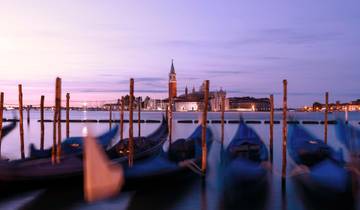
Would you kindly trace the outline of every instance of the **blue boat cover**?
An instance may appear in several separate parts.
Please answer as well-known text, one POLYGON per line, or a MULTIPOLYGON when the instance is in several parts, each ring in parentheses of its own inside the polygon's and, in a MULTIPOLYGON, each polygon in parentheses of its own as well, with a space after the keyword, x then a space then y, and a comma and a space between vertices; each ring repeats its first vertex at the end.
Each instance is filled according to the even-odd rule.
MULTIPOLYGON (((81 153, 83 149, 83 144, 84 138, 82 137, 72 137, 65 139, 61 144, 61 148, 63 153, 66 154, 81 153)), ((101 135, 96 138, 99 144, 104 148, 108 147, 111 143, 111 140, 117 135, 119 128, 117 124, 115 127, 114 127, 109 131, 101 135)), ((34 144, 30 144, 30 157, 39 158, 45 158, 50 156, 51 154, 52 147, 44 150, 37 149, 34 144)))
POLYGON ((351 152, 356 153, 360 152, 360 129, 358 129, 354 126, 350 124, 346 124, 343 119, 337 119, 338 122, 336 126, 336 131, 337 139, 351 152))
MULTIPOLYGON (((137 161, 130 169, 125 163, 123 166, 125 168, 124 172, 126 178, 141 178, 152 177, 158 175, 165 175, 169 173, 173 173, 183 169, 183 167, 179 165, 178 161, 171 160, 169 157, 169 153, 163 150, 159 155, 153 158, 141 161, 137 161)), ((195 130, 185 141, 193 141, 196 143, 194 144, 195 150, 195 155, 193 159, 201 158, 201 149, 202 131, 202 127, 198 126, 195 130)), ((206 130, 206 134, 207 148, 210 149, 213 139, 213 135, 211 130, 208 127, 206 130)))
POLYGON ((343 157, 341 151, 336 153, 333 148, 326 144, 321 140, 318 139, 301 126, 299 125, 293 124, 289 126, 288 137, 289 135, 288 143, 288 147, 287 147, 289 154, 294 161, 298 164, 305 164, 306 160, 303 159, 307 156, 314 158, 315 155, 319 159, 328 158, 333 160, 336 162, 343 164, 344 162, 343 157))
POLYGON ((324 160, 313 167, 312 166, 310 175, 313 180, 318 183, 329 188, 329 190, 331 190, 337 192, 344 192, 348 189, 347 188, 348 175, 346 171, 332 160, 324 160))
POLYGON ((263 177, 266 176, 267 172, 260 164, 262 162, 268 160, 268 151, 264 143, 256 132, 252 128, 245 124, 241 119, 235 135, 231 141, 228 147, 224 153, 224 175, 225 187, 231 187, 232 184, 258 180, 263 177))

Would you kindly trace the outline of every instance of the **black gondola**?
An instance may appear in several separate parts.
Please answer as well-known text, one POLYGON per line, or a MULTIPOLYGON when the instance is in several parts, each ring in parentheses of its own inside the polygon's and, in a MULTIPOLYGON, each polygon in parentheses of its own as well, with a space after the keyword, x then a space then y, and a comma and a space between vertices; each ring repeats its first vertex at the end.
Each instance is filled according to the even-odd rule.
POLYGON ((3 138, 7 135, 15 128, 17 123, 15 122, 17 121, 11 121, 11 123, 7 125, 3 126, 2 130, 1 139, 3 138))
POLYGON ((351 173, 344 168, 344 163, 341 152, 336 152, 333 148, 326 144, 321 140, 317 139, 307 131, 301 125, 291 125, 289 131, 288 150, 289 154, 295 163, 301 167, 305 168, 294 176, 295 182, 303 196, 303 198, 308 207, 316 209, 354 209, 354 195, 353 182, 351 173))
MULTIPOLYGON (((0 161, 0 193, 4 193, 8 194, 15 192, 46 187, 50 187, 56 185, 64 185, 62 186, 83 184, 83 164, 82 155, 65 155, 67 156, 62 156, 59 164, 53 164, 50 158, 38 159, 32 159, 30 158, 22 160, 6 161, 0 161)), ((159 128, 147 137, 141 139, 135 146, 134 160, 136 161, 156 154, 160 152, 163 144, 166 140, 168 131, 166 119, 163 119, 163 121, 159 128), (142 143, 143 141, 148 143, 142 143), (142 145, 147 145, 143 147, 142 145)), ((123 147, 119 147, 118 153, 114 149, 121 144, 119 143, 112 147, 108 156, 112 157, 116 163, 127 163, 128 159, 128 154, 123 147), (116 159, 115 154, 117 154, 116 159)), ((124 140, 124 144, 126 145, 127 140, 124 140)))
POLYGON ((341 142, 339 143, 343 144, 350 153, 358 158, 359 158, 360 148, 360 129, 359 129, 352 125, 348 123, 345 123, 343 120, 339 119, 338 121, 337 119, 336 131, 337 139, 341 142))
MULTIPOLYGON (((162 151, 158 156, 142 161, 137 162, 133 167, 129 168, 124 164, 125 180, 125 188, 144 188, 152 186, 160 185, 164 186, 165 183, 173 181, 173 180, 186 179, 193 176, 194 172, 200 172, 201 154, 202 156, 201 143, 202 127, 198 126, 192 134, 186 139, 178 139, 171 145, 168 151, 162 151)), ((213 139, 213 135, 211 130, 207 127, 206 132, 207 149, 210 149, 213 139)))
MULTIPOLYGON (((82 137, 70 137, 62 141, 61 146, 62 155, 77 154, 81 154, 83 150, 83 142, 84 138, 82 137)), ((110 146, 112 139, 116 136, 118 132, 119 126, 114 126, 110 131, 105 133, 106 134, 101 135, 96 138, 99 145, 100 145, 105 149, 110 146)), ((37 149, 34 144, 30 144, 30 157, 33 158, 49 158, 51 157, 52 147, 47 149, 41 150, 42 149, 37 149)))
POLYGON ((266 146, 257 133, 242 120, 241 119, 238 128, 234 137, 225 151, 223 151, 221 156, 222 160, 220 170, 222 187, 222 195, 221 204, 224 209, 234 209, 238 208, 253 209, 262 209, 265 205, 268 192, 268 170, 261 164, 268 161, 268 151, 266 146))

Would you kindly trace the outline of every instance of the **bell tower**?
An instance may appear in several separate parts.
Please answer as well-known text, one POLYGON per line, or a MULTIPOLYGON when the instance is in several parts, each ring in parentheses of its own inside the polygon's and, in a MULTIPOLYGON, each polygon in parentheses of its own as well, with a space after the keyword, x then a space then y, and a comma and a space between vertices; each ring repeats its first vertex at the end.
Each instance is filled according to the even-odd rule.
POLYGON ((173 64, 173 60, 172 59, 171 67, 169 75, 169 97, 173 98, 176 97, 177 97, 177 85, 175 69, 173 64))

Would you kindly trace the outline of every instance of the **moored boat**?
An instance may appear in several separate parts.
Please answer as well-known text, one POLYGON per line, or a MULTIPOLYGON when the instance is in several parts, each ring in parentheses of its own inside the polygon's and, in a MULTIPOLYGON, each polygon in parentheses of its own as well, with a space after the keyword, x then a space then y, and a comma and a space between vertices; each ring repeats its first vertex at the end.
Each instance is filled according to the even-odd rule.
POLYGON ((360 148, 360 129, 358 129, 354 126, 348 123, 345 123, 344 120, 339 119, 337 120, 336 131, 337 139, 339 140, 341 144, 345 146, 348 151, 353 155, 354 155, 358 158, 359 158, 360 148))
MULTIPOLYGON (((47 187, 51 187, 60 185, 64 186, 77 185, 83 185, 83 164, 82 155, 75 154, 73 155, 66 155, 61 157, 60 163, 56 164, 52 163, 51 158, 42 158, 38 159, 28 158, 23 160, 5 161, 0 161, 0 194, 10 194, 16 192, 47 187)), ((134 154, 134 160, 135 162, 150 156, 158 154, 161 150, 163 144, 167 138, 167 123, 164 119, 159 128, 146 137, 143 137, 142 140, 147 142, 146 146, 142 147, 143 144, 137 144, 134 154)), ((114 159, 114 163, 119 164, 128 163, 128 152, 115 152, 116 145, 110 150, 112 154, 106 154, 114 159)), ((121 150, 126 150, 123 148, 118 148, 121 150)))
POLYGON ((262 209, 265 205, 268 192, 268 172, 263 163, 267 162, 269 158, 266 146, 259 136, 251 127, 247 126, 243 120, 241 120, 235 135, 226 149, 222 153, 222 158, 220 170, 220 177, 222 185, 221 203, 224 209, 234 209, 238 208, 253 209, 262 209))
POLYGON ((1 139, 3 138, 11 132, 15 128, 17 123, 16 122, 15 120, 11 122, 11 123, 4 126, 3 126, 2 130, 1 139))
MULTIPOLYGON (((61 149, 62 155, 77 154, 81 154, 83 150, 83 145, 84 137, 70 137, 61 142, 61 149)), ((110 131, 103 134, 97 137, 96 138, 99 145, 105 149, 110 146, 111 143, 114 138, 117 134, 119 129, 119 126, 114 126, 110 131)), ((51 157, 52 147, 43 150, 39 149, 36 148, 34 144, 30 144, 30 157, 33 158, 47 158, 51 157)))
POLYGON ((293 161, 300 167, 304 169, 303 170, 294 175, 294 180, 300 190, 302 197, 309 208, 318 209, 353 209, 355 204, 354 199, 355 191, 353 187, 356 186, 351 173, 344 168, 344 162, 341 151, 336 151, 330 146, 315 137, 299 125, 291 125, 289 131, 288 148, 288 152, 293 161))
MULTIPOLYGON (((166 183, 170 183, 174 181, 186 180, 193 177, 198 173, 198 175, 202 175, 200 170, 201 166, 202 149, 202 127, 200 124, 189 137, 185 139, 178 139, 171 144, 168 150, 164 150, 158 155, 143 161, 139 161, 130 168, 124 164, 125 186, 127 189, 138 188, 148 188, 154 186, 165 186, 166 183)), ((206 136, 207 148, 210 149, 213 141, 213 135, 211 130, 207 127, 206 132, 206 136)))

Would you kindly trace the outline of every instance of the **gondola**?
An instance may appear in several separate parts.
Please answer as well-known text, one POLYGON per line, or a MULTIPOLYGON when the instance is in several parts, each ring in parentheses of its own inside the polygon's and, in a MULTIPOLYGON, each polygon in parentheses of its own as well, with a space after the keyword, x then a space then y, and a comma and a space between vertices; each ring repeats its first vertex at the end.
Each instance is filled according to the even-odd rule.
POLYGON ((226 149, 222 152, 221 159, 222 157, 221 166, 220 177, 222 185, 222 197, 221 201, 222 209, 238 209, 242 208, 249 209, 262 209, 265 205, 268 192, 268 170, 262 165, 269 160, 267 147, 266 146, 257 133, 241 119, 235 135, 226 149))
MULTIPOLYGON (((70 137, 61 142, 61 147, 62 155, 75 154, 81 154, 83 150, 83 137, 70 137)), ((101 135, 96 138, 99 144, 100 145, 105 149, 110 146, 111 143, 113 138, 117 135, 119 128, 118 124, 117 126, 113 127, 110 131, 105 133, 101 135)), ((33 158, 47 158, 51 157, 52 147, 47 149, 41 150, 36 148, 34 144, 30 144, 30 157, 33 158)))
POLYGON ((294 175, 294 179, 297 186, 303 196, 302 197, 309 208, 318 209, 354 209, 354 187, 357 185, 353 183, 352 174, 344 168, 344 163, 341 151, 337 152, 331 147, 313 136, 300 125, 291 125, 289 129, 288 152, 292 159, 302 170, 294 175))
POLYGON ((358 159, 359 158, 360 146, 360 141, 359 143, 360 137, 360 129, 358 129, 354 126, 350 124, 345 123, 343 120, 339 119, 338 121, 337 119, 336 132, 337 138, 340 142, 341 144, 345 146, 348 151, 353 155, 356 155, 358 159))
MULTIPOLYGON (((178 139, 172 143, 167 151, 163 150, 158 156, 142 161, 137 162, 134 166, 130 168, 126 165, 124 165, 125 189, 148 189, 157 186, 167 186, 166 183, 172 183, 175 179, 178 184, 182 180, 187 180, 196 176, 196 173, 201 174, 200 168, 202 152, 201 147, 202 137, 202 127, 198 126, 192 134, 187 139, 178 139)), ((207 127, 206 132, 207 149, 210 149, 213 139, 213 135, 211 130, 207 127)))
POLYGON ((10 124, 3 126, 2 131, 1 138, 3 138, 7 135, 15 128, 17 123, 16 124, 16 120, 13 120, 10 124))
MULTIPOLYGON (((83 184, 83 161, 81 155, 67 155, 61 157, 59 164, 53 164, 50 158, 34 159, 29 158, 24 160, 4 161, 0 161, 0 194, 8 194, 20 191, 24 191, 34 189, 38 189, 43 187, 66 186, 83 184)), ((140 140, 135 146, 134 161, 136 161, 158 154, 161 150, 163 144, 167 138, 167 123, 164 118, 163 121, 158 129, 148 136, 140 140), (143 143, 143 141, 147 142, 149 143, 143 143)), ((123 147, 119 147, 119 152, 115 152, 115 147, 118 143, 108 151, 112 151, 107 155, 113 158, 116 163, 127 163, 128 159, 128 154, 123 147), (115 153, 118 156, 115 158, 115 153)), ((128 142, 126 139, 124 142, 128 142)))

